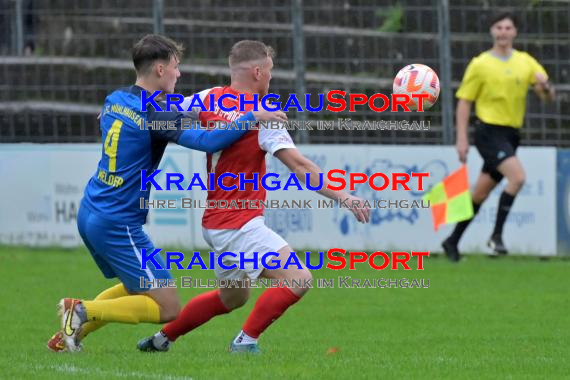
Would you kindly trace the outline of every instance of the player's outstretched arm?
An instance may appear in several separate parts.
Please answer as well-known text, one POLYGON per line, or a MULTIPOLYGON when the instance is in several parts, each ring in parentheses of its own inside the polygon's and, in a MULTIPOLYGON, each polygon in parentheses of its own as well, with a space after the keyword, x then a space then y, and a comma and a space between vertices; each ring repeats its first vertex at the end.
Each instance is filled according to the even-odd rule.
MULTIPOLYGON (((167 131, 165 132, 157 131, 152 132, 162 134, 161 138, 167 139, 185 147, 209 153, 213 153, 226 148, 242 137, 250 129, 250 125, 256 121, 287 121, 287 116, 281 111, 270 112, 265 110, 249 112, 236 120, 240 128, 218 129, 211 130, 193 129, 182 129, 183 118, 188 118, 189 114, 177 113, 174 119, 176 127, 176 131, 167 131)), ((167 114, 172 114, 172 112, 165 112, 157 117, 168 119, 167 114)))
MULTIPOLYGON (((305 174, 310 173, 311 180, 315 182, 310 185, 318 186, 318 175, 324 172, 314 163, 300 153, 298 149, 294 148, 281 149, 274 153, 274 156, 280 160, 285 165, 294 173, 296 174, 298 179, 305 183, 306 178, 305 174)), ((323 187, 316 192, 322 195, 337 202, 341 199, 348 199, 347 205, 358 204, 358 206, 349 208, 359 222, 364 223, 368 223, 370 218, 370 209, 362 206, 364 200, 358 197, 352 195, 344 191, 336 191, 326 188, 329 183, 325 175, 323 178, 323 187)))
POLYGON ((252 112, 249 112, 237 119, 236 122, 240 127, 236 129, 219 129, 209 130, 198 129, 184 130, 180 135, 176 141, 177 144, 185 147, 209 153, 213 153, 226 148, 241 138, 244 134, 248 132, 250 124, 257 120, 252 112))

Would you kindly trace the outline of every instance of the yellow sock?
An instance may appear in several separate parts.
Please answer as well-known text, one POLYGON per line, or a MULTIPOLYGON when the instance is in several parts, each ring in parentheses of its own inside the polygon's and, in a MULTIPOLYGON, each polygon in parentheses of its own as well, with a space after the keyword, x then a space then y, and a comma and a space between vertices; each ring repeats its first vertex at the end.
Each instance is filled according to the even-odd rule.
MULTIPOLYGON (((115 299, 121 297, 127 296, 128 292, 122 283, 118 284, 105 290, 98 295, 95 299, 96 300, 115 299)), ((81 331, 80 335, 80 339, 84 339, 88 334, 106 325, 106 322, 102 321, 89 321, 83 325, 81 331)))
POLYGON ((130 295, 114 299, 104 300, 82 301, 87 314, 88 320, 93 321, 118 322, 135 324, 141 322, 145 322, 156 323, 160 322, 160 310, 159 306, 152 298, 145 295, 130 295))

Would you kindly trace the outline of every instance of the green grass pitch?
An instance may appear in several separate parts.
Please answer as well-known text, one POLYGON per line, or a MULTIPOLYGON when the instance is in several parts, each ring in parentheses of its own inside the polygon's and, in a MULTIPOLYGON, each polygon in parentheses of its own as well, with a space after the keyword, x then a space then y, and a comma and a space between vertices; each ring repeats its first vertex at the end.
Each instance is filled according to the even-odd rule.
MULTIPOLYGON (((443 379, 473 379, 570 378, 570 261, 557 259, 542 261, 535 258, 507 258, 492 260, 482 257, 471 257, 456 266, 437 256, 426 260, 424 271, 375 271, 361 264, 355 271, 336 272, 326 269, 314 273, 315 278, 336 278, 340 275, 358 278, 407 278, 430 279, 430 289, 313 289, 261 337, 262 356, 235 356, 226 352, 228 344, 240 328, 260 291, 256 290, 247 306, 230 314, 219 317, 179 340, 167 354, 142 354, 135 349, 137 340, 157 331, 158 325, 109 325, 84 340, 84 351, 76 355, 51 353, 45 348, 46 341, 58 327, 55 306, 59 298, 67 296, 92 298, 101 290, 115 283, 104 279, 85 250, 32 249, 1 247, 0 252, 0 267, 2 311, 0 320, 3 331, 0 347, 0 378, 47 379, 266 379, 357 379, 443 379)), ((176 271, 177 276, 213 278, 212 271, 176 271)), ((205 289, 177 289, 183 303, 205 289)))

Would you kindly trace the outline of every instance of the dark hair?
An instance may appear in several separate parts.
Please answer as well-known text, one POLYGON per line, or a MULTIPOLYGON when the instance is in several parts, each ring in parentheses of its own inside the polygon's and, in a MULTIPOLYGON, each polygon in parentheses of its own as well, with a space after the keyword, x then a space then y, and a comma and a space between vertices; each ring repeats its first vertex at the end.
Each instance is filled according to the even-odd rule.
POLYGON ((273 48, 264 44, 263 42, 251 40, 242 40, 233 45, 230 51, 229 58, 229 63, 230 67, 240 63, 264 59, 268 57, 274 58, 275 52, 273 48))
POLYGON ((507 11, 503 11, 503 12, 498 13, 491 16, 490 20, 489 27, 491 27, 497 23, 505 19, 507 19, 511 20, 514 26, 518 29, 518 21, 516 16, 511 12, 507 11))
POLYGON ((147 73, 152 66, 153 63, 158 60, 169 61, 173 57, 181 59, 183 51, 183 46, 164 36, 154 34, 150 34, 145 36, 134 45, 132 49, 132 59, 137 73, 147 73))

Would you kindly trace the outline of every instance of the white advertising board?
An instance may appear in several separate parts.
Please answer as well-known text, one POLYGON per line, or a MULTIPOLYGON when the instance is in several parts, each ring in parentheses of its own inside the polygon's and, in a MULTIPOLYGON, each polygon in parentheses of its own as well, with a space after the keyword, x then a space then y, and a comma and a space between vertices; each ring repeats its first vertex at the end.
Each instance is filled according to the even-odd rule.
MULTIPOLYGON (((95 170, 100 153, 100 146, 96 144, 62 144, 44 145, 22 144, 1 144, 0 149, 0 187, 1 200, 0 225, 0 244, 75 246, 82 244, 76 229, 75 217, 85 184, 95 170)), ((425 209, 373 209, 371 224, 358 224, 347 209, 318 209, 318 200, 323 198, 312 191, 278 190, 268 192, 268 199, 285 200, 311 200, 312 209, 274 209, 266 211, 267 223, 287 240, 294 249, 308 248, 321 250, 336 248, 376 251, 405 250, 418 250, 440 251, 440 242, 451 232, 451 227, 445 226, 436 233, 432 226, 431 210, 425 209)), ((507 221, 504 232, 505 245, 514 253, 534 255, 556 255, 556 150, 552 148, 522 148, 518 152, 527 173, 527 183, 517 198, 507 221)), ((430 172, 430 178, 424 181, 427 188, 458 168, 459 164, 453 147, 435 146, 305 145, 298 148, 324 170, 342 169, 348 172, 382 173, 401 172, 430 172)), ((146 228, 157 247, 180 246, 189 248, 206 247, 201 232, 200 221, 204 210, 186 209, 151 210, 146 228)), ((493 192, 464 236, 460 248, 467 252, 487 252, 485 244, 492 230, 499 196, 504 183, 493 192)), ((182 172, 186 177, 186 185, 194 172, 205 173, 204 154, 173 146, 167 149, 161 165, 164 172, 182 172)), ((370 200, 420 200, 424 192, 412 191, 375 191, 364 185, 357 185, 355 195, 370 200)), ((206 199, 203 191, 194 189, 190 191, 153 192, 152 199, 179 199, 183 197, 206 199)), ((472 148, 468 162, 470 181, 473 186, 482 165, 479 155, 472 148)), ((288 170, 277 160, 271 157, 268 161, 268 170, 287 176, 288 170)), ((164 182, 164 173, 158 175, 158 183, 164 182)))

